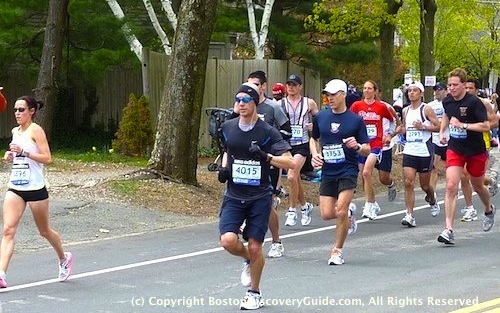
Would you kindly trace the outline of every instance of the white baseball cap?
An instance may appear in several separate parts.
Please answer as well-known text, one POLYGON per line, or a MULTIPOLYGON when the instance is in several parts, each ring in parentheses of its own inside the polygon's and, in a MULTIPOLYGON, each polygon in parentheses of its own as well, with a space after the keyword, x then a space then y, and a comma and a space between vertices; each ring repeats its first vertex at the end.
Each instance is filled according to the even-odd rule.
POLYGON ((425 88, 424 88, 423 84, 417 81, 414 81, 408 85, 408 89, 410 87, 417 87, 421 92, 425 92, 425 88))
POLYGON ((344 92, 345 94, 347 91, 347 85, 343 80, 337 79, 333 79, 326 84, 324 89, 323 92, 324 93, 334 94, 340 91, 344 92))

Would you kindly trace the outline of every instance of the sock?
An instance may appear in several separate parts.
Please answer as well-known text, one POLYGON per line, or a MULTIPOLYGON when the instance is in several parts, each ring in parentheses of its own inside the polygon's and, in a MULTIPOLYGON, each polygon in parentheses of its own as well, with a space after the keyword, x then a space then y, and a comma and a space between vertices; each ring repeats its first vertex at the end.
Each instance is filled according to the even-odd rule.
POLYGON ((290 207, 289 207, 288 211, 291 212, 296 212, 296 208, 290 207))

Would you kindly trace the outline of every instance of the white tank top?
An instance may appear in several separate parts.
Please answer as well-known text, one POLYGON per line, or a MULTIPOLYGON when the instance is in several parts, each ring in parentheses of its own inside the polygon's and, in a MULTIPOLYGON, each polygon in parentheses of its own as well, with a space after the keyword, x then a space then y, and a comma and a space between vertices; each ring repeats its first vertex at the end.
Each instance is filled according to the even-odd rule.
POLYGON ((426 126, 432 126, 431 122, 425 118, 424 111, 426 104, 422 103, 418 108, 412 110, 411 106, 408 106, 404 113, 406 133, 406 143, 403 152, 403 154, 415 156, 420 157, 427 157, 431 155, 427 144, 433 134, 429 130, 419 130, 413 127, 413 122, 419 120, 426 126))
MULTIPOLYGON (((24 191, 29 191, 42 189, 45 185, 45 182, 43 173, 44 165, 35 161, 31 158, 19 156, 14 156, 10 178, 8 183, 8 187, 15 190, 24 191)), ((32 131, 35 123, 33 123, 22 133, 19 132, 19 127, 13 131, 13 142, 21 146, 22 149, 31 153, 39 153, 39 149, 35 142, 32 139, 32 131)))
POLYGON ((291 105, 287 98, 285 98, 285 106, 286 112, 289 116, 292 132, 292 136, 290 139, 290 145, 294 146, 297 145, 307 143, 309 142, 309 134, 306 126, 309 122, 309 105, 307 97, 302 97, 299 103, 295 109, 291 105))
MULTIPOLYGON (((428 105, 433 109, 439 121, 441 121, 444 114, 445 114, 443 106, 441 101, 435 100, 433 100, 433 101, 427 104, 428 105)), ((437 132, 433 132, 432 139, 433 143, 437 145, 443 147, 448 145, 444 143, 444 145, 440 143, 440 135, 439 131, 437 132)), ((449 138, 449 129, 447 128, 444 134, 448 142, 449 138)))

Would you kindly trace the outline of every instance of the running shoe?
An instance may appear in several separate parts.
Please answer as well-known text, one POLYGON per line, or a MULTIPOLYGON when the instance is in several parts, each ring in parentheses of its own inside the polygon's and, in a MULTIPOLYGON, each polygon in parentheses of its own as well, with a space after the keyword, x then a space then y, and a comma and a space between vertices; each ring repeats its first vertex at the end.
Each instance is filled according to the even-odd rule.
POLYGON ((345 261, 344 260, 342 251, 336 248, 334 248, 331 253, 330 259, 328 261, 328 265, 340 265, 344 264, 345 261))
POLYGON ((272 207, 273 209, 277 210, 281 202, 281 199, 279 197, 275 197, 273 198, 272 207))
POLYGON ((244 230, 246 226, 246 220, 244 220, 239 229, 239 234, 243 234, 244 230))
POLYGON ((432 203, 430 198, 426 195, 425 197, 425 201, 429 204, 430 208, 431 214, 433 217, 438 216, 440 212, 440 206, 437 201, 437 195, 438 194, 434 193, 434 203, 432 203))
POLYGON ((270 247, 268 254, 268 257, 271 258, 279 258, 283 256, 284 248, 283 244, 280 242, 273 242, 270 247))
POLYGON ((297 215, 296 211, 288 209, 290 210, 285 214, 286 216, 285 226, 295 226, 297 222, 297 215))
POLYGON ((357 225, 355 216, 357 208, 355 204, 354 203, 350 203, 349 206, 348 215, 350 223, 350 227, 348 231, 348 235, 354 234, 357 230, 357 225))
POLYGON ((454 245, 455 243, 454 238, 454 234, 452 230, 446 229, 438 236, 437 241, 445 244, 454 245))
POLYGON ((431 215, 434 217, 438 216, 440 212, 440 206, 438 202, 436 201, 432 206, 431 204, 430 212, 431 210, 431 215))
POLYGON ((282 197, 284 198, 288 197, 289 193, 287 192, 283 186, 281 186, 276 193, 278 197, 282 197))
POLYGON ((4 274, 2 275, 0 275, 0 288, 7 288, 6 275, 4 274))
POLYGON ((364 208, 363 206, 362 216, 360 217, 365 218, 370 218, 371 216, 371 204, 369 203, 365 203, 364 208))
POLYGON ((485 214, 483 220, 483 230, 485 231, 489 231, 493 226, 495 221, 494 220, 495 215, 496 211, 496 207, 492 204, 491 203, 491 207, 492 211, 488 214, 485 214))
POLYGON ((305 202, 307 203, 302 207, 301 212, 302 213, 301 224, 304 226, 306 226, 310 224, 312 220, 313 205, 310 203, 305 202))
MULTIPOLYGON (((377 210, 374 203, 365 203, 365 205, 363 209, 362 217, 365 217, 371 219, 369 220, 374 220, 376 217, 377 216, 376 211, 377 210)), ((380 206, 379 208, 379 213, 380 211, 380 206)))
POLYGON ((381 208, 377 202, 374 202, 372 206, 373 209, 372 214, 374 214, 373 220, 374 219, 379 215, 380 215, 381 212, 381 208))
POLYGON ((260 308, 264 306, 264 302, 261 294, 250 290, 248 290, 240 305, 240 310, 255 310, 260 308))
POLYGON ((490 197, 494 197, 497 193, 498 189, 498 184, 497 177, 492 175, 491 179, 492 181, 492 182, 488 189, 489 191, 490 197))
POLYGON ((410 227, 416 227, 416 221, 414 217, 409 213, 406 213, 405 217, 401 220, 402 225, 410 227))
POLYGON ((393 180, 392 185, 388 186, 388 200, 389 202, 393 202, 395 199, 397 195, 397 187, 395 182, 393 180))
POLYGON ((248 260, 243 263, 242 270, 240 277, 241 284, 245 287, 249 287, 251 285, 250 266, 250 261, 248 260))
POLYGON ((467 222, 474 221, 478 219, 477 214, 477 210, 472 207, 473 208, 468 208, 466 207, 462 210, 464 215, 463 216, 461 219, 462 222, 467 222))
POLYGON ((72 253, 68 252, 65 252, 64 255, 65 255, 65 259, 59 265, 59 277, 58 277, 60 282, 66 281, 72 273, 73 257, 72 253))

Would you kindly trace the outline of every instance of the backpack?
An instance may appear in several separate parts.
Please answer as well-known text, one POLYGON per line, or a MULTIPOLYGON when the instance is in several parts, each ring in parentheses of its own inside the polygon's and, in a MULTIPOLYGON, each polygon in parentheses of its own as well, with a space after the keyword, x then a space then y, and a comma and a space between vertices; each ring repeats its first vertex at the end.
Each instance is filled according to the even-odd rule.
POLYGON ((212 138, 216 139, 220 139, 222 136, 221 131, 221 127, 224 122, 232 117, 233 113, 233 109, 211 108, 206 110, 208 115, 209 113, 208 130, 209 134, 212 138))

